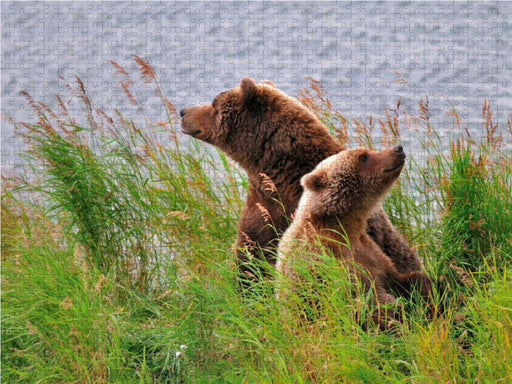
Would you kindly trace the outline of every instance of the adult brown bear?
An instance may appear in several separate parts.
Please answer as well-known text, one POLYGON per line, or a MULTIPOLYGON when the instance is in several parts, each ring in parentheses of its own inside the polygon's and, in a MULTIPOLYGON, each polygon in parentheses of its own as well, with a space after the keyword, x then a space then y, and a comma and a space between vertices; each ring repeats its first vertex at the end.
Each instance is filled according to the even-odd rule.
MULTIPOLYGON (((302 176, 310 172, 324 159, 343 150, 343 146, 328 131, 317 116, 296 100, 279 90, 269 80, 256 84, 251 78, 243 77, 239 86, 221 93, 215 97, 211 104, 194 106, 180 110, 182 132, 218 147, 239 164, 247 173, 249 182, 247 200, 239 218, 236 245, 240 271, 249 277, 258 271, 249 259, 262 256, 271 264, 275 264, 278 240, 290 223, 290 218, 296 209, 303 190, 300 181, 302 176)), ((420 261, 402 236, 395 229, 380 205, 373 210, 368 220, 367 231, 400 272, 420 271, 421 267, 420 261)))

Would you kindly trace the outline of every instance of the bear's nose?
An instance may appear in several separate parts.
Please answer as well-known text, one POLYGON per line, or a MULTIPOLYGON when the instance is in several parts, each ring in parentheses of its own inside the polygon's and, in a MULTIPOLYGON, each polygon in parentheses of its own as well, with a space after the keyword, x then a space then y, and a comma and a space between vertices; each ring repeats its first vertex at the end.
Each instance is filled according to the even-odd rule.
POLYGON ((179 112, 181 117, 183 118, 186 112, 186 109, 181 109, 179 112))
POLYGON ((393 150, 396 153, 403 153, 403 149, 402 145, 398 145, 394 147, 393 150))

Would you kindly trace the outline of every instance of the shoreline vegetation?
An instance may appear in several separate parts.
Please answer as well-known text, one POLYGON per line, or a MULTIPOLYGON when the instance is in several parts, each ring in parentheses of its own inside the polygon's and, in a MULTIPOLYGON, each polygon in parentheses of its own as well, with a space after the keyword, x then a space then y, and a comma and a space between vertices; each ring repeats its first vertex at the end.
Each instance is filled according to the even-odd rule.
POLYGON ((509 149, 512 139, 512 115, 504 125, 495 125, 490 104, 483 100, 481 138, 472 137, 455 110, 447 111, 454 119, 454 132, 450 138, 442 137, 429 120, 428 100, 421 100, 417 112, 404 111, 400 105, 384 109, 384 118, 356 121, 334 109, 321 85, 312 79, 297 95, 348 147, 363 146, 381 149, 405 138, 413 140, 420 153, 409 153, 406 168, 383 205, 397 228, 415 246, 429 276, 441 281, 444 289, 436 293, 439 313, 435 320, 427 320, 426 309, 404 302, 403 324, 392 332, 377 331, 373 326, 363 331, 361 321, 372 310, 364 297, 353 298, 346 271, 326 255, 315 267, 315 280, 319 274, 323 282, 304 280, 314 286, 315 298, 324 311, 310 323, 282 317, 282 309, 274 298, 272 280, 261 280, 251 297, 243 297, 237 290, 233 247, 238 216, 247 186, 245 174, 222 153, 194 140, 184 144, 175 128, 177 119, 175 107, 163 94, 152 66, 137 56, 138 78, 134 80, 124 68, 111 61, 127 100, 146 121, 139 127, 116 110, 110 115, 95 106, 79 77, 66 82, 66 97, 57 96, 54 110, 24 93, 34 118, 25 122, 10 121, 27 144, 24 172, 2 175, 1 232, 2 284, 2 382, 17 383, 400 383, 488 383, 512 381, 512 279, 509 272, 512 259, 512 156, 509 149), (167 120, 152 123, 136 95, 139 88, 149 89, 160 101, 167 120), (169 143, 163 146, 158 138, 166 135, 169 143))

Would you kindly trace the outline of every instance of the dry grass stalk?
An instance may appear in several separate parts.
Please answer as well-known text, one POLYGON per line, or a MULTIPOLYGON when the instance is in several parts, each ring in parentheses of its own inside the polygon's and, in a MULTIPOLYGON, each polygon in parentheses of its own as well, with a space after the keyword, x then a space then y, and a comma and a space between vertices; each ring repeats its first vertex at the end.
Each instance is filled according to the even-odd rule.
POLYGON ((269 223, 273 224, 272 218, 269 212, 264 206, 259 203, 256 203, 256 205, 262 216, 265 223, 269 223))
POLYGON ((184 212, 180 211, 171 211, 166 215, 166 219, 167 218, 175 217, 181 220, 185 220, 189 219, 190 216, 184 212))
POLYGON ((161 97, 161 98, 164 103, 166 108, 170 113, 174 114, 176 112, 176 108, 169 100, 162 96, 161 97))
POLYGON ((103 111, 100 109, 97 108, 94 110, 97 115, 105 121, 108 127, 113 127, 114 123, 114 120, 108 115, 103 111))
POLYGON ((395 83, 402 84, 402 85, 407 84, 407 82, 403 76, 397 71, 394 71, 395 76, 396 74, 396 79, 394 81, 395 83))
POLYGON ((241 233, 242 233, 244 239, 243 244, 242 246, 245 248, 253 248, 257 246, 256 242, 249 237, 246 233, 242 231, 241 233))
POLYGON ((120 74, 126 77, 128 77, 128 74, 124 68, 116 62, 112 60, 109 60, 109 61, 117 70, 114 74, 115 77, 118 74, 120 74))
POLYGON ((492 112, 490 102, 487 102, 487 99, 484 99, 482 111, 482 116, 485 122, 484 124, 486 132, 486 139, 488 143, 492 149, 500 149, 503 145, 503 139, 502 134, 500 131, 497 136, 496 133, 499 124, 493 124, 492 117, 492 112))
POLYGON ((93 111, 92 110, 91 104, 86 92, 85 87, 82 81, 78 76, 74 76, 78 86, 76 93, 78 97, 82 100, 89 111, 93 111))
POLYGON ((55 94, 55 98, 57 99, 58 107, 59 108, 58 111, 59 115, 68 118, 69 116, 66 105, 58 94, 55 94))
POLYGON ((124 79, 120 81, 120 84, 127 97, 130 104, 134 105, 138 105, 138 103, 137 101, 129 89, 128 89, 131 84, 131 80, 127 79, 124 79))
POLYGON ((450 268, 455 271, 456 275, 460 278, 461 282, 467 287, 471 287, 473 283, 473 279, 471 277, 463 268, 458 266, 454 263, 450 263, 450 268))
MULTIPOLYGON (((94 118, 93 113, 93 109, 89 98, 86 91, 85 86, 81 79, 76 75, 74 76, 76 84, 77 85, 73 85, 69 82, 62 76, 58 77, 65 82, 65 86, 71 98, 68 102, 68 105, 72 98, 76 98, 82 102, 85 108, 85 112, 87 120, 91 127, 95 128, 99 128, 97 123, 94 118)), ((70 125, 76 125, 75 121, 68 116, 67 109, 64 103, 60 97, 56 94, 59 107, 63 110, 63 114, 60 116, 64 116, 70 125)))
POLYGON ((460 130, 461 126, 461 120, 457 112, 453 107, 452 110, 446 112, 449 116, 453 116, 455 118, 455 122, 451 130, 460 130))
POLYGON ((51 124, 48 118, 44 112, 46 112, 50 118, 56 118, 54 114, 47 106, 42 103, 35 101, 26 91, 21 91, 20 94, 25 97, 27 103, 33 112, 34 116, 37 120, 35 125, 24 123, 22 121, 21 125, 31 131, 35 130, 44 131, 45 134, 55 134, 55 130, 51 124))
POLYGON ((129 89, 130 84, 131 86, 131 81, 128 74, 124 68, 120 65, 114 61, 110 60, 109 62, 118 70, 114 73, 114 77, 115 76, 119 74, 123 76, 124 77, 119 83, 128 99, 129 103, 133 105, 138 105, 137 101, 130 90, 129 89))
POLYGON ((133 54, 134 60, 139 66, 139 70, 138 71, 143 81, 143 84, 149 84, 155 81, 156 81, 156 77, 152 68, 148 61, 144 60, 138 56, 133 54))
POLYGON ((316 115, 327 125, 329 129, 333 130, 336 137, 341 143, 347 143, 348 139, 348 131, 349 125, 347 120, 339 111, 335 110, 327 96, 327 93, 320 82, 310 77, 305 77, 305 79, 309 81, 309 86, 299 89, 298 101, 316 115))
POLYGON ((398 120, 400 105, 400 100, 398 100, 396 109, 389 109, 384 106, 384 111, 386 118, 385 122, 380 121, 381 126, 381 130, 384 135, 390 135, 394 137, 400 137, 400 129, 398 120), (390 113, 391 110, 391 115, 390 113))
POLYGON ((263 173, 259 173, 260 177, 261 176, 264 189, 265 192, 269 192, 270 194, 277 193, 277 188, 273 182, 270 177, 263 173))
POLYGON ((427 96, 424 102, 422 98, 419 102, 419 118, 420 120, 424 120, 428 125, 430 121, 429 102, 428 98, 427 96))

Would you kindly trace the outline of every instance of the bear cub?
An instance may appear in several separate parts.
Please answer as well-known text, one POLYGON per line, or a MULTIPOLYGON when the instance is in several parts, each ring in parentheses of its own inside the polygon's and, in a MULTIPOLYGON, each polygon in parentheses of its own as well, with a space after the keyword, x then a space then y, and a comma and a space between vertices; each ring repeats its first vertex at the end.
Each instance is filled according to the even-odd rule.
MULTIPOLYGON (((391 259, 382 250, 367 233, 366 226, 369 215, 380 203, 400 174, 405 162, 406 155, 400 145, 380 151, 374 151, 364 148, 345 150, 324 160, 311 172, 302 177, 301 181, 304 191, 299 203, 294 221, 285 232, 279 245, 277 267, 279 273, 289 280, 298 283, 291 286, 300 287, 300 278, 292 268, 295 257, 309 260, 326 248, 333 256, 341 261, 345 261, 353 278, 360 281, 365 291, 372 291, 375 304, 395 303, 396 299, 395 294, 408 294, 416 285, 424 299, 428 299, 430 292, 430 281, 422 272, 399 272, 391 259)), ((393 322, 395 316, 377 309, 373 315, 373 320, 382 329, 387 329, 393 322)), ((277 298, 286 301, 287 291, 278 285, 277 298)))

